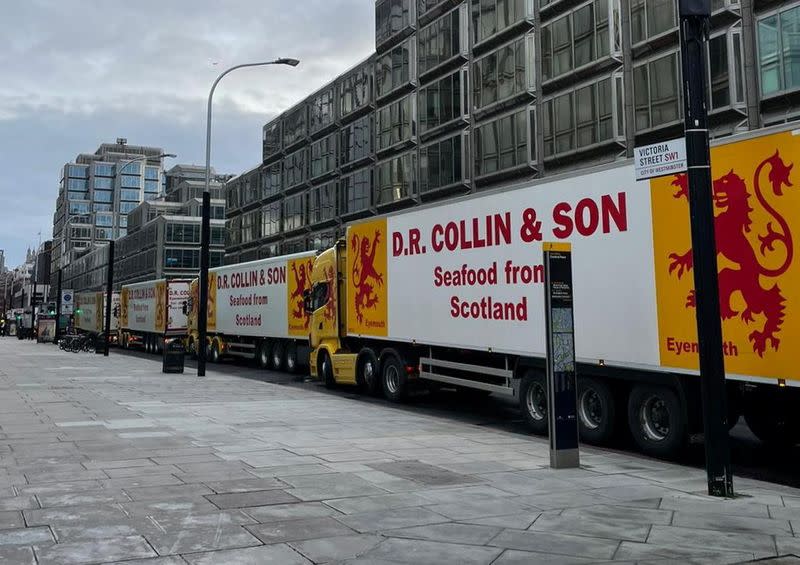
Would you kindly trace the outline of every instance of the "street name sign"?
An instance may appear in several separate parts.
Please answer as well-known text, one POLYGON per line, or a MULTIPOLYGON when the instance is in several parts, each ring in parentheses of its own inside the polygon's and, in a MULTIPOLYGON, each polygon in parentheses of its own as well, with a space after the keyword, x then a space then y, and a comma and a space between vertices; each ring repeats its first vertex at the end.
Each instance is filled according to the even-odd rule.
POLYGON ((687 162, 685 138, 679 138, 634 148, 634 154, 636 181, 676 174, 687 170, 687 162))

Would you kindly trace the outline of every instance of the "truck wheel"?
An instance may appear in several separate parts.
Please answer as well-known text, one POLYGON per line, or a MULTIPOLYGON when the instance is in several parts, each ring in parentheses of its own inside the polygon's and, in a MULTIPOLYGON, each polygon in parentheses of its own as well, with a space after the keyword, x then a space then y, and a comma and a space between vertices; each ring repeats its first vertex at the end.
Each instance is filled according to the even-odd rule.
POLYGON ((582 440, 591 443, 604 443, 610 440, 613 435, 616 416, 615 398, 607 384, 597 379, 587 377, 578 379, 578 392, 577 407, 580 435, 582 440))
POLYGON ((284 364, 286 372, 290 374, 294 374, 296 372, 298 363, 297 360, 297 349, 295 343, 290 343, 285 346, 284 360, 284 364))
POLYGON ((663 386, 635 385, 629 396, 628 407, 629 425, 633 438, 641 450, 646 454, 658 457, 671 457, 677 455, 685 444, 687 437, 687 431, 685 411, 676 393, 672 390, 663 386))
POLYGON ((359 354, 357 373, 357 382, 363 389, 367 393, 371 395, 378 395, 381 391, 381 382, 379 370, 379 363, 376 355, 372 349, 364 347, 359 354))
POLYGON ((322 351, 319 356, 318 363, 318 372, 327 389, 333 389, 336 385, 335 378, 333 372, 332 363, 329 355, 326 351, 322 351))
POLYGON ((280 341, 276 341, 273 346, 272 351, 271 368, 275 371, 280 371, 283 369, 284 353, 285 345, 280 341))
POLYGON ((744 399, 744 415, 746 423, 754 435, 765 444, 781 447, 791 446, 798 442, 800 434, 800 419, 790 407, 793 403, 786 402, 782 395, 773 393, 760 387, 754 391, 747 393, 744 399))
POLYGON ((388 353, 384 358, 381 364, 381 385, 385 397, 389 400, 395 402, 401 402, 406 399, 408 392, 408 380, 405 368, 395 353, 388 353))
POLYGON ((144 349, 147 354, 151 354, 152 352, 152 345, 151 336, 149 335, 144 335, 143 337, 143 341, 144 349))
POLYGON ((264 370, 269 369, 271 360, 271 345, 269 341, 265 340, 259 344, 258 349, 256 356, 256 361, 259 368, 264 370))
POLYGON ((520 406, 527 424, 533 433, 540 435, 546 435, 548 431, 547 390, 545 376, 541 373, 530 368, 525 374, 522 380, 519 395, 520 406))
POLYGON ((221 354, 218 340, 214 340, 211 345, 211 349, 209 358, 210 362, 215 364, 220 362, 221 354))

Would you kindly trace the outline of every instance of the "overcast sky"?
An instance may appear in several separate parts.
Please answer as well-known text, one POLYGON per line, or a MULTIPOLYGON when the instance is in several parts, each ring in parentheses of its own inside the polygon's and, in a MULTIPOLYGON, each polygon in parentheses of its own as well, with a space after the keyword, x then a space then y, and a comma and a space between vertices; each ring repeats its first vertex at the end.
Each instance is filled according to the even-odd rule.
POLYGON ((215 93, 212 151, 212 165, 220 172, 240 173, 260 162, 262 125, 273 117, 369 55, 374 47, 374 0, 139 0, 130 3, 117 0, 1 0, 3 14, 0 23, 0 193, 3 197, 0 248, 6 250, 6 266, 13 267, 23 261, 26 248, 52 236, 52 222, 61 166, 83 152, 94 152, 100 144, 125 136, 130 144, 156 146, 179 156, 166 162, 204 164, 205 106, 210 84, 223 69, 236 64, 285 57, 301 58, 302 64, 294 69, 282 66, 240 70, 225 78, 215 93))

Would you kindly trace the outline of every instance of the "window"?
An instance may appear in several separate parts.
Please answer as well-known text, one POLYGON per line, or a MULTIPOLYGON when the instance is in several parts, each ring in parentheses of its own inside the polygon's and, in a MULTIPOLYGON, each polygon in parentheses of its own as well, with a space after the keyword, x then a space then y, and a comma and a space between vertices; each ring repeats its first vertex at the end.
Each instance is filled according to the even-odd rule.
POLYGON ((308 178, 308 148, 303 148, 291 154, 284 159, 283 171, 284 177, 284 186, 285 190, 289 190, 300 185, 305 184, 308 178))
POLYGON ((527 35, 501 47, 476 61, 473 65, 473 103, 476 110, 483 109, 500 102, 506 101, 526 92, 532 92, 534 87, 533 76, 533 35, 527 35))
POLYGON ((157 199, 158 198, 158 194, 154 193, 145 192, 143 200, 146 201, 152 201, 157 199))
POLYGON ((419 102, 419 116, 420 134, 433 130, 463 117, 465 113, 462 105, 464 86, 466 79, 466 73, 459 70, 419 90, 418 98, 419 102))
POLYGON ((708 71, 709 97, 711 110, 723 108, 744 103, 741 34, 740 28, 733 28, 726 33, 712 37, 708 40, 708 71))
POLYGON ((67 170, 67 177, 83 178, 84 179, 88 178, 88 166, 74 165, 68 165, 67 170))
POLYGON ((425 15, 429 11, 448 0, 417 0, 417 13, 420 18, 425 15))
POLYGON ((88 193, 89 192, 77 192, 71 191, 69 192, 68 193, 68 199, 71 200, 84 200, 89 198, 88 193))
POLYGON ((543 133, 545 158, 567 153, 624 137, 622 123, 622 75, 617 74, 590 84, 583 85, 557 95, 543 102, 543 133))
POLYGON ((147 166, 145 169, 145 180, 159 181, 159 168, 147 166))
POLYGON ((596 0, 581 6, 564 16, 542 27, 542 68, 543 80, 549 80, 583 67, 610 55, 619 53, 619 36, 616 23, 619 19, 619 9, 617 0, 596 0), (610 30, 609 25, 613 25, 613 35, 610 30))
POLYGON ((309 243, 309 249, 324 250, 333 247, 336 241, 336 235, 332 230, 327 232, 319 233, 311 235, 309 243))
POLYGON ((141 198, 141 194, 139 190, 127 189, 122 189, 120 192, 120 196, 121 200, 128 201, 134 201, 138 202, 141 198))
POLYGON ((420 148, 420 192, 424 193, 458 184, 462 184, 464 180, 462 145, 463 133, 459 133, 451 137, 430 144, 420 148))
POLYGON ((373 120, 372 116, 365 116, 340 130, 339 135, 339 165, 343 167, 370 157, 372 152, 372 142, 373 120))
MULTIPOLYGON (((67 180, 67 190, 77 190, 84 191, 88 189, 88 181, 84 179, 71 178, 67 180)), ((101 179, 104 180, 111 180, 109 179, 101 179)), ((98 185, 95 183, 95 187, 98 185)), ((110 183, 108 187, 110 189, 110 183)), ((95 180, 100 180, 99 178, 95 180)))
POLYGON ((472 8, 472 26, 474 43, 479 44, 508 29, 520 23, 533 18, 533 6, 531 0, 471 0, 472 8))
POLYGON ((283 250, 283 254, 291 254, 296 253, 303 252, 307 250, 307 242, 305 237, 297 237, 299 238, 289 239, 283 242, 282 248, 283 250))
POLYGON ((261 197, 262 199, 274 196, 280 193, 282 186, 282 176, 281 178, 282 165, 280 161, 263 169, 261 183, 261 197))
POLYGON ((262 214, 262 236, 265 237, 275 236, 281 233, 281 202, 274 202, 261 208, 262 214))
POLYGON ((225 192, 226 204, 229 209, 234 209, 239 207, 239 195, 238 184, 233 182, 227 184, 225 188, 225 192))
POLYGON ((328 282, 324 281, 322 282, 318 282, 313 285, 310 298, 310 308, 312 312, 324 307, 328 302, 331 294, 328 282))
POLYGON ((164 253, 164 267, 168 268, 185 269, 190 270, 199 268, 199 249, 185 249, 165 248, 164 253))
POLYGON ((307 109, 304 103, 300 106, 288 112, 283 119, 283 136, 285 147, 288 148, 305 138, 307 134, 307 109))
POLYGON ((95 212, 108 212, 112 211, 112 206, 111 204, 101 203, 94 203, 91 209, 95 212))
POLYGON ((70 237, 74 239, 77 238, 87 239, 91 238, 91 227, 77 226, 79 227, 71 227, 70 232, 70 237))
POLYGON ((120 214, 126 214, 130 212, 140 204, 137 202, 120 202, 119 208, 120 214))
MULTIPOLYGON (((113 186, 113 182, 112 178, 104 177, 95 177, 93 183, 95 189, 111 189, 113 186)), ((70 185, 74 179, 69 179, 70 185)))
POLYGON ((279 118, 263 126, 263 158, 266 159, 271 156, 280 153, 282 148, 281 121, 279 118))
POLYGON ((113 202, 113 191, 107 191, 95 190, 93 196, 93 200, 96 202, 113 202))
POLYGON ((311 178, 315 179, 334 172, 336 167, 336 134, 334 133, 316 142, 311 145, 311 178))
POLYGON ((144 190, 148 193, 155 194, 160 193, 160 183, 157 181, 149 180, 145 180, 144 190))
POLYGON ((800 87, 800 6, 795 6, 759 19, 757 26, 757 33, 761 89, 762 95, 766 96, 795 89, 800 87))
POLYGON ((373 65, 370 61, 353 70, 340 79, 337 85, 337 90, 339 109, 339 117, 344 118, 357 111, 370 105, 372 101, 372 73, 373 65))
POLYGON ((375 199, 375 205, 390 204, 416 195, 416 173, 417 169, 416 162, 417 157, 415 152, 410 152, 376 164, 375 199))
POLYGON ((128 216, 126 215, 121 215, 118 219, 118 223, 120 227, 127 227, 128 225, 128 216))
POLYGON ((261 236, 261 209, 242 214, 241 219, 241 243, 245 244, 251 242, 258 240, 261 236))
POLYGON ((221 227, 211 227, 210 236, 210 245, 224 245, 225 241, 225 228, 221 227))
POLYGON ((458 56, 466 56, 468 47, 464 44, 466 40, 466 34, 462 33, 462 7, 466 9, 466 4, 450 12, 418 31, 418 70, 421 75, 438 67, 458 56))
POLYGON ((334 123, 335 118, 334 113, 335 104, 334 97, 334 87, 329 87, 312 98, 309 104, 309 111, 310 115, 309 124, 309 129, 312 134, 323 130, 334 123))
POLYGON ((414 83, 416 79, 415 68, 415 50, 414 37, 376 58, 375 66, 376 91, 378 99, 387 95, 402 87, 414 83))
POLYGON ((123 175, 121 178, 121 186, 127 188, 139 188, 141 185, 141 178, 138 176, 134 176, 123 175))
POLYGON ((261 194, 259 184, 259 173, 252 171, 242 175, 240 183, 240 194, 242 207, 256 202, 261 199, 261 194))
POLYGON ((342 201, 341 212, 344 214, 358 212, 369 209, 371 202, 372 178, 372 171, 368 168, 364 168, 341 178, 340 189, 340 194, 342 201))
POLYGON ((313 224, 335 219, 336 217, 336 206, 337 198, 335 182, 330 182, 322 185, 314 187, 309 190, 308 203, 308 212, 309 224, 313 224))
POLYGON ((303 193, 288 197, 284 200, 283 213, 283 223, 284 231, 292 231, 302 228, 305 224, 305 205, 306 195, 303 193))
POLYGON ((226 246, 235 246, 241 244, 241 216, 238 216, 226 221, 226 246))
POLYGON ((375 22, 376 28, 376 46, 379 46, 411 27, 416 18, 413 12, 413 0, 378 0, 375 9, 376 18, 375 22))
POLYGON ((475 128, 475 140, 476 178, 483 177, 514 169, 523 166, 529 166, 532 160, 533 151, 528 149, 529 139, 529 128, 531 132, 530 139, 535 140, 532 130, 534 121, 527 108, 514 113, 496 118, 475 128))
POLYGON ((210 208, 211 213, 210 218, 213 219, 225 219, 225 206, 216 206, 212 205, 210 208))
POLYGON ((112 164, 102 163, 96 163, 94 166, 94 176, 101 176, 114 177, 114 167, 112 164))
POLYGON ((399 144, 411 141, 416 134, 416 124, 415 119, 416 115, 414 93, 409 95, 378 110, 376 115, 377 141, 377 151, 382 151, 399 144))
POLYGON ((636 132, 679 121, 682 114, 679 78, 678 53, 674 52, 670 54, 644 63, 634 67, 633 71, 636 132))
POLYGON ((114 239, 113 232, 113 228, 95 228, 95 239, 108 240, 114 239))
POLYGON ((672 0, 630 0, 631 24, 631 41, 634 45, 640 43, 669 31, 677 28, 676 2, 672 0))
POLYGON ((167 223, 166 228, 166 243, 200 243, 201 235, 201 226, 196 224, 167 223))
POLYGON ((113 226, 113 216, 108 214, 95 214, 95 226, 113 226))

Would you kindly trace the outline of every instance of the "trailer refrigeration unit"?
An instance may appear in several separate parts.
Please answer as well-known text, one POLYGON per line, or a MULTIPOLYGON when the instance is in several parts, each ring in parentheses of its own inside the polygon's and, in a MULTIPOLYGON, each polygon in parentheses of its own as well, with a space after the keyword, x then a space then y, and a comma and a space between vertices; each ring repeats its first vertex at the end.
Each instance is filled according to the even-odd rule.
MULTIPOLYGON (((104 332, 105 320, 105 292, 80 292, 75 294, 74 325, 77 330, 96 336, 104 332)), ((119 328, 119 315, 120 293, 112 293, 112 314, 110 328, 111 343, 116 342, 119 328)))
MULTIPOLYGON (((629 160, 581 174, 536 181, 349 224, 345 238, 316 258, 306 305, 310 313, 311 373, 327 383, 359 384, 392 400, 402 400, 416 381, 515 397, 533 431, 546 432, 545 336, 542 243, 565 241, 572 243, 575 341, 578 364, 578 411, 583 441, 607 442, 627 424, 641 450, 661 456, 677 452, 691 433, 702 431, 686 175, 682 174, 636 183, 633 164, 629 160)), ((799 131, 774 131, 732 138, 711 150, 730 426, 743 414, 753 432, 765 441, 790 443, 800 439, 800 388, 800 262, 793 250, 800 229, 800 138, 799 131)))
MULTIPOLYGON (((297 369, 299 359, 304 366, 309 357, 308 334, 309 317, 304 309, 303 296, 310 287, 310 274, 315 255, 313 251, 214 268, 209 271, 207 359, 218 363, 223 356, 233 356, 256 360, 260 367, 293 372, 297 369)), ((196 352, 198 336, 196 327, 198 283, 196 278, 192 283, 189 313, 190 327, 188 346, 189 352, 196 352)))
POLYGON ((162 351, 165 338, 170 337, 185 338, 187 334, 187 319, 184 306, 189 298, 189 280, 171 279, 161 279, 147 282, 123 285, 120 295, 119 323, 120 342, 123 348, 140 347, 149 353, 158 353, 162 351))

